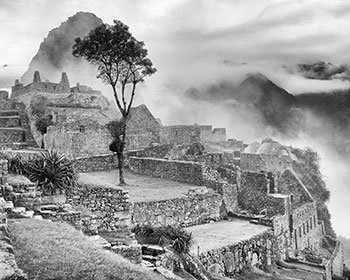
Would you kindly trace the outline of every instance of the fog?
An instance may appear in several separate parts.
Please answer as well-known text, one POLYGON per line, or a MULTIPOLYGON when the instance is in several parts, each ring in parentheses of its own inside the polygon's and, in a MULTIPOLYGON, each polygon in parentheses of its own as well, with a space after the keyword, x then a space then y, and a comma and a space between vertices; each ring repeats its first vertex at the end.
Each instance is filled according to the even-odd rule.
MULTIPOLYGON (((349 143, 350 133, 342 131, 336 124, 327 122, 310 112, 303 111, 300 118, 304 123, 290 129, 286 135, 266 124, 260 113, 253 106, 243 105, 232 100, 222 100, 214 94, 211 100, 189 98, 185 93, 191 86, 203 92, 212 85, 227 81, 236 85, 250 72, 261 72, 279 86, 296 95, 306 92, 316 93, 349 88, 349 82, 338 78, 327 80, 308 79, 294 69, 299 63, 331 62, 337 65, 350 63, 350 38, 347 33, 350 28, 350 4, 346 1, 301 0, 271 0, 248 1, 240 0, 140 0, 130 1, 118 0, 98 2, 94 0, 56 1, 37 0, 27 1, 0 0, 0 38, 0 89, 9 89, 16 79, 23 75, 43 39, 49 31, 80 10, 94 13, 105 22, 112 23, 112 19, 118 19, 130 26, 130 30, 137 39, 144 41, 150 57, 158 71, 138 87, 135 104, 145 103, 156 117, 161 119, 164 124, 211 124, 215 127, 226 127, 229 138, 241 139, 248 143, 271 136, 287 145, 293 144, 298 147, 308 146, 321 154, 321 167, 331 193, 330 208, 333 224, 337 233, 350 238, 350 230, 345 221, 350 213, 350 203, 346 202, 350 195, 350 189, 347 185, 350 180, 349 170, 350 158, 346 153, 339 152, 339 148, 345 148, 349 143)), ((54 73, 48 68, 41 71, 42 80, 59 81, 61 70, 67 73, 72 86, 79 82, 100 90, 112 101, 113 97, 110 87, 96 79, 96 69, 89 66, 80 67, 66 63, 63 69, 54 73)), ((291 123, 299 121, 292 119, 291 123)))

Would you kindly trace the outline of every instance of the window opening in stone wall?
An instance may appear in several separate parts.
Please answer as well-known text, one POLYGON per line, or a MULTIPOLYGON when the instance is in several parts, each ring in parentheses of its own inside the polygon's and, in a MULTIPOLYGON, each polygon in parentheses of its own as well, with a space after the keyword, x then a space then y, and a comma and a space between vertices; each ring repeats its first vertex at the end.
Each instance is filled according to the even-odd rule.
POLYGON ((299 237, 302 237, 302 233, 301 226, 299 226, 299 237))
POLYGON ((303 223, 303 234, 305 235, 306 234, 305 223, 303 223))
POLYGON ((80 125, 79 130, 81 133, 85 133, 85 126, 81 126, 80 125))
POLYGON ((314 225, 316 228, 316 216, 312 217, 314 218, 314 225))
POLYGON ((310 230, 309 225, 309 221, 306 221, 306 230, 308 234, 310 230))

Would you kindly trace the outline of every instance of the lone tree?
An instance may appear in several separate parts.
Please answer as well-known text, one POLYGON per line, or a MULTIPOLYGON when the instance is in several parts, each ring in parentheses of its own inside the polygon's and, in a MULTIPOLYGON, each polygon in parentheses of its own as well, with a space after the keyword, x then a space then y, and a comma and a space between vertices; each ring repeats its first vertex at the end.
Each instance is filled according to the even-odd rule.
POLYGON ((118 121, 118 134, 112 135, 114 140, 111 146, 117 154, 118 158, 118 162, 120 185, 125 184, 123 173, 123 152, 125 147, 126 131, 126 124, 134 98, 137 84, 144 81, 145 77, 154 74, 156 71, 150 59, 147 58, 148 51, 145 48, 144 42, 136 40, 129 31, 129 27, 120 21, 114 20, 114 25, 103 24, 94 29, 84 39, 76 38, 73 48, 73 55, 76 57, 82 57, 92 64, 98 66, 98 76, 105 84, 109 84, 112 88, 117 106, 123 118, 118 121))

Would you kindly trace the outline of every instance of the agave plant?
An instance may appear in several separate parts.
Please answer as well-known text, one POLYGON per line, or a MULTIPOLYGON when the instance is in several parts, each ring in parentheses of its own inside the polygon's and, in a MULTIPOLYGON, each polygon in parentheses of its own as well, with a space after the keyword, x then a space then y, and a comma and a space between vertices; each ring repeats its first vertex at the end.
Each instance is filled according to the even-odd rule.
POLYGON ((18 154, 7 157, 9 158, 8 159, 8 169, 10 173, 17 174, 23 174, 23 176, 26 172, 27 167, 28 165, 28 161, 24 159, 18 154))
POLYGON ((50 194, 61 193, 65 190, 69 188, 74 187, 77 183, 77 178, 72 163, 68 158, 56 151, 45 151, 39 156, 31 162, 29 164, 27 173, 29 178, 33 182, 37 182, 38 187, 46 194, 50 194))

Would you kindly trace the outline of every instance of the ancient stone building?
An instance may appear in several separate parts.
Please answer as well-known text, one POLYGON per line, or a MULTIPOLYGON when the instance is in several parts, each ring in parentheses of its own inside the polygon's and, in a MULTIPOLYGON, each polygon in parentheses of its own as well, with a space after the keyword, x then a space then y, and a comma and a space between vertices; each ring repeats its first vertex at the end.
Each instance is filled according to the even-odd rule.
POLYGON ((288 168, 292 168, 293 159, 295 159, 295 157, 288 148, 273 140, 268 138, 259 143, 260 142, 255 142, 249 145, 241 154, 240 166, 242 170, 259 171, 282 171, 288 168))
POLYGON ((57 93, 65 93, 70 92, 70 84, 66 73, 64 71, 61 76, 61 81, 58 83, 53 83, 49 81, 42 82, 40 77, 40 73, 36 70, 34 74, 33 82, 25 86, 17 80, 16 79, 15 84, 16 85, 12 86, 12 92, 11 97, 14 98, 27 93, 32 92, 36 92, 57 93))
POLYGON ((97 94, 101 94, 101 92, 93 89, 85 85, 81 85, 78 82, 75 87, 70 88, 70 83, 67 74, 63 71, 61 75, 61 79, 59 83, 50 82, 49 80, 42 81, 39 71, 35 71, 32 83, 24 86, 22 82, 21 84, 18 79, 15 81, 15 85, 12 87, 12 91, 11 98, 16 98, 20 96, 24 95, 28 93, 49 93, 53 94, 68 93, 76 93, 97 94))
MULTIPOLYGON (((106 110, 102 110, 97 108, 81 108, 59 107, 48 107, 53 117, 53 125, 49 127, 45 140, 46 147, 50 149, 55 149, 73 157, 84 157, 110 154, 109 146, 112 142, 112 138, 107 126, 109 122, 120 118, 119 112, 110 108, 106 110)), ((160 125, 153 116, 145 105, 141 105, 131 109, 130 116, 127 122, 127 149, 136 149, 148 147, 152 143, 159 141, 159 133, 160 125)))
POLYGON ((223 142, 227 140, 226 133, 226 128, 214 128, 214 131, 211 125, 201 125, 195 124, 193 125, 180 125, 164 126, 162 127, 160 137, 161 143, 169 144, 193 143, 198 142, 223 142))
POLYGON ((138 106, 131 108, 130 116, 127 122, 127 146, 128 150, 145 148, 149 146, 153 143, 160 143, 160 135, 161 125, 158 120, 154 117, 147 107, 146 105, 142 104, 138 106))
MULTIPOLYGON (((56 149, 72 157, 83 157, 110 154, 109 146, 112 141, 107 125, 110 121, 120 119, 121 116, 117 108, 104 97, 101 92, 84 85, 78 84, 71 88, 67 74, 63 72, 60 83, 44 82, 41 81, 40 73, 37 70, 34 74, 33 82, 25 86, 17 80, 12 89, 11 99, 18 102, 22 102, 26 105, 32 130, 37 143, 41 143, 44 136, 45 148, 52 149, 56 149), (35 124, 37 116, 33 114, 33 100, 41 98, 41 106, 45 108, 45 114, 53 116, 53 124, 49 127, 46 135, 42 136, 36 129, 35 124)), ((127 122, 127 149, 137 149, 147 147, 152 143, 159 143, 160 124, 144 104, 131 109, 130 116, 127 122)))

